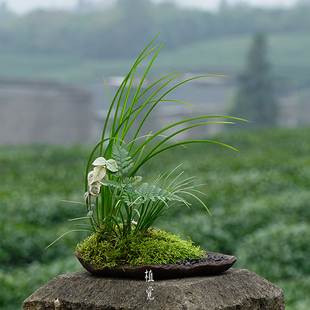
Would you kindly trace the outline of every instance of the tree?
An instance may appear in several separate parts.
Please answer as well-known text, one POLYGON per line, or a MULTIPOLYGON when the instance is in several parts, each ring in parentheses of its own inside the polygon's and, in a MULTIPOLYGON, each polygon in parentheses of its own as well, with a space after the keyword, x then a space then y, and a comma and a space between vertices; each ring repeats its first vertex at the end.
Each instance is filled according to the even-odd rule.
POLYGON ((119 49, 125 51, 125 56, 134 56, 140 53, 149 40, 157 34, 157 32, 152 30, 154 18, 153 13, 153 8, 154 4, 149 0, 118 0, 117 6, 120 10, 120 19, 117 26, 119 45, 120 43, 119 49))
POLYGON ((279 110, 275 96, 273 82, 270 72, 270 66, 267 59, 267 47, 265 35, 261 32, 257 32, 254 36, 252 45, 249 51, 247 62, 247 66, 243 74, 240 75, 238 79, 238 89, 236 94, 234 107, 231 112, 231 115, 237 115, 238 117, 242 117, 250 121, 253 126, 271 126, 276 124, 279 110))

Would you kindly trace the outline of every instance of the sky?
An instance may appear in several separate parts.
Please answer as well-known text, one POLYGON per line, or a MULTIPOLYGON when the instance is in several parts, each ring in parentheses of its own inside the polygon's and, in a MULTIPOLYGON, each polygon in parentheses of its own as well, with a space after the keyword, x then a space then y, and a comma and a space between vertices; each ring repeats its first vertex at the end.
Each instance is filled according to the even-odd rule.
MULTIPOLYGON (((26 13, 34 9, 41 8, 46 8, 44 9, 53 8, 64 8, 69 9, 74 7, 77 1, 78 0, 0 0, 0 3, 5 2, 10 10, 19 13, 26 13)), ((285 7, 293 5, 297 0, 227 0, 228 3, 244 2, 252 5, 270 7, 270 6, 285 7)), ((217 8, 220 0, 171 0, 169 1, 174 2, 184 7, 194 7, 213 10, 217 8)), ((152 0, 155 2, 160 2, 164 0, 152 0)), ((101 0, 93 0, 93 2, 97 2, 101 0)))

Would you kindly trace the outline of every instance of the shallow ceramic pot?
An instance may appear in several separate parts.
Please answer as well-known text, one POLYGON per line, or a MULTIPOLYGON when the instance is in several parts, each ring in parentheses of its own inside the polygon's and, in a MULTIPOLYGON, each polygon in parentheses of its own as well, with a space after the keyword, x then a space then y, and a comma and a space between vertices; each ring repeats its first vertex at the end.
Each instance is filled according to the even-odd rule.
POLYGON ((236 262, 237 258, 233 256, 210 252, 206 252, 207 255, 215 258, 205 262, 197 263, 192 265, 164 264, 143 265, 135 267, 126 266, 111 268, 106 268, 99 270, 92 264, 88 261, 85 261, 81 255, 77 252, 76 256, 84 268, 92 274, 103 277, 120 277, 127 278, 144 279, 146 271, 152 270, 155 279, 166 279, 188 277, 201 276, 214 275, 219 274, 227 270, 236 262))

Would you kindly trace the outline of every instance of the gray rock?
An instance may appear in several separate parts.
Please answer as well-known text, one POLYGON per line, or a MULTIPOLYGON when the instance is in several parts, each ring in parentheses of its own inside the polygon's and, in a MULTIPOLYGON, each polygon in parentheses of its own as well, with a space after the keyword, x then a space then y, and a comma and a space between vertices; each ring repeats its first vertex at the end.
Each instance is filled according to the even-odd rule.
POLYGON ((283 291, 279 288, 256 274, 244 269, 231 269, 219 275, 204 277, 194 277, 165 280, 156 280, 156 274, 153 274, 154 282, 147 282, 143 279, 139 280, 96 277, 84 270, 73 273, 58 276, 39 289, 23 302, 23 310, 40 310, 47 309, 64 310, 68 309, 73 310, 137 310, 141 309, 172 310, 214 310, 256 310, 260 309, 279 310, 285 309, 283 291), (149 288, 150 295, 146 294, 149 288))

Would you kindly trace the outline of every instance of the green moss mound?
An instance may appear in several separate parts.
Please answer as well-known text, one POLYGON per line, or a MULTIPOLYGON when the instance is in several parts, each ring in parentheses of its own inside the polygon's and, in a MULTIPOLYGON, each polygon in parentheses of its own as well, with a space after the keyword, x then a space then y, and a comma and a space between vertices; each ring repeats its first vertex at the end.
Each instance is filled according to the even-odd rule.
POLYGON ((181 239, 178 235, 174 235, 163 231, 152 228, 146 231, 132 234, 126 238, 116 238, 108 240, 99 233, 95 233, 78 244, 76 248, 76 253, 79 253, 86 260, 95 265, 97 269, 102 269, 106 267, 113 268, 111 267, 131 266, 131 267, 148 264, 174 264, 186 258, 194 258, 201 257, 205 252, 198 247, 194 246, 191 240, 186 241, 181 239))

